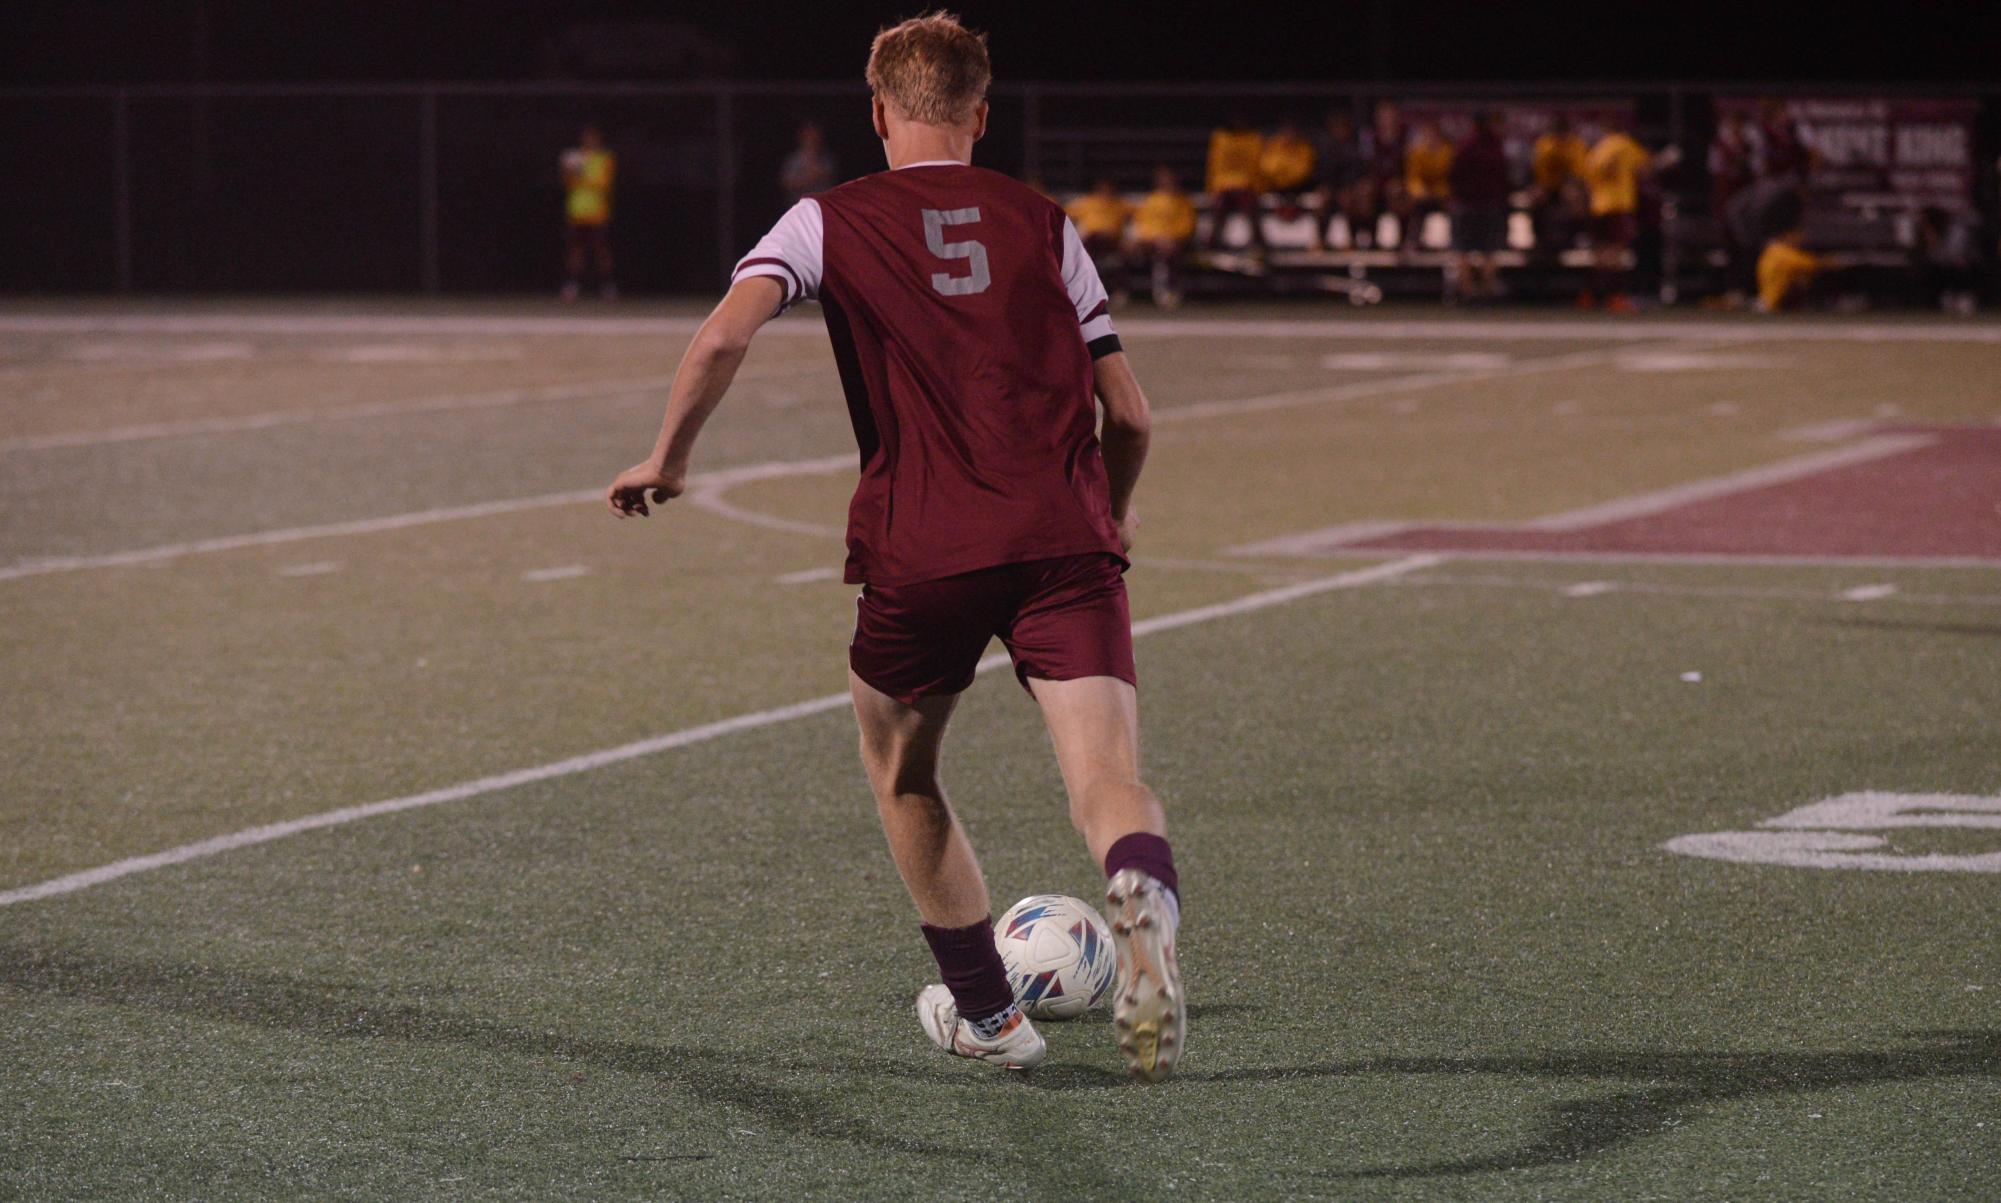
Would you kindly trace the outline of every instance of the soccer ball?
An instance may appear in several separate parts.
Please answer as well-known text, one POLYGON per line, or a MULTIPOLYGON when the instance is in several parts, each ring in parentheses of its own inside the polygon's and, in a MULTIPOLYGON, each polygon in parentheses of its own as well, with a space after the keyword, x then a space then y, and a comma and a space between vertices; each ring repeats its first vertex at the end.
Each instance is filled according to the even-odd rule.
POLYGON ((1072 1019, 1100 1003, 1112 991, 1117 974, 1117 954, 1111 935, 1098 913, 1083 901, 1063 895, 1032 895, 1018 902, 995 922, 995 939, 1018 1004, 1033 1019, 1072 1019))

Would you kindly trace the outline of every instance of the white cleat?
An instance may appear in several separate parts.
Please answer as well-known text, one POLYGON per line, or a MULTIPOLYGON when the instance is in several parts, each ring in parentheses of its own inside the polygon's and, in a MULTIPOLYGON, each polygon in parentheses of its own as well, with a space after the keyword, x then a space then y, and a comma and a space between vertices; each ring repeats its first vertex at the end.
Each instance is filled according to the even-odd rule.
POLYGON ((981 1039, 959 1016, 949 988, 941 984, 931 984, 920 991, 916 999, 916 1008, 920 1022, 928 1038, 939 1048, 954 1055, 979 1060, 1017 1070, 1032 1069, 1045 1058, 1046 1044, 1025 1013, 1018 1010, 1005 1028, 991 1040, 981 1039))
POLYGON ((1114 993, 1114 1022, 1121 1054, 1131 1074, 1151 1083, 1167 1078, 1186 1047, 1187 1016, 1175 949, 1179 917, 1177 900, 1158 880, 1137 869, 1124 869, 1108 882, 1107 914, 1119 956, 1120 978, 1114 993))

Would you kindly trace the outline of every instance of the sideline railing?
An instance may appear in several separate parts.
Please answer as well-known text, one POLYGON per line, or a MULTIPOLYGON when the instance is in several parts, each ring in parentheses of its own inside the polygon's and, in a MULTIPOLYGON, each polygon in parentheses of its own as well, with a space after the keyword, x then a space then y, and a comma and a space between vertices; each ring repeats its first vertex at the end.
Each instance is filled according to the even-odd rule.
MULTIPOLYGON (((558 155, 586 120, 602 125, 621 162, 615 245, 627 287, 658 291, 708 288, 785 203, 774 177, 800 121, 820 123, 845 176, 876 169, 881 154, 863 117, 861 82, 547 81, 83 86, 0 89, 0 289, 69 291, 512 291, 552 289, 561 269, 558 155)), ((1627 101, 1643 142, 1681 147, 1685 162, 1699 164, 1719 107, 1742 98, 1811 96, 1891 103, 1957 97, 1978 103, 1971 136, 1972 204, 1994 222, 1994 159, 2001 150, 2001 85, 1990 80, 1916 85, 1673 81, 1454 82, 1315 81, 1291 83, 1017 83, 997 85, 983 163, 1060 188, 1077 187, 1142 134, 1153 147, 1175 146, 1236 110, 1264 125, 1285 117, 1312 124, 1333 108, 1365 118, 1377 101, 1517 104, 1588 100, 1627 101)), ((1681 201, 1700 202, 1701 171, 1676 177, 1681 201)))

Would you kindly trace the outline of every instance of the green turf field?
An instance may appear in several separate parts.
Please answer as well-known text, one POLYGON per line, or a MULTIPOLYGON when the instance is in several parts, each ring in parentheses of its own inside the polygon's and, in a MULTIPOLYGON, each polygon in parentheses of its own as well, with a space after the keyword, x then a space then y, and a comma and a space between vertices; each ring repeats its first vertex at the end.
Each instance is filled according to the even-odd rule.
MULTIPOLYGON (((853 590, 836 579, 852 448, 824 336, 811 318, 786 318, 760 340, 702 448, 698 488, 647 523, 614 523, 593 496, 649 445, 691 309, 15 306, 0 322, 0 1198, 667 1198, 1996 1199, 2001 1185, 2001 531, 1977 445, 1952 483, 1882 452, 1869 487, 1813 465, 1896 430, 1984 432, 2001 422, 2001 325, 1461 319, 1299 310, 1132 315, 1125 340, 1159 417, 1132 574, 1149 778, 1166 799, 1186 891, 1190 1053, 1167 1086, 1127 1083, 1104 1021, 1048 1026, 1049 1064, 1015 1078, 932 1051, 907 1006, 931 965, 881 842, 841 701, 853 590), (1629 500, 1673 537, 1698 492, 1727 521, 1760 480, 1776 492, 1741 519, 1799 555, 1506 554, 1285 543, 1354 523, 1521 524, 1629 500), (1925 796, 1884 821, 1761 826, 1817 801, 1865 792, 1925 796), (1891 502, 1937 517, 1849 556, 1810 550, 1891 502), (1682 855, 1664 845, 1715 833, 1749 860, 1682 855)), ((997 898, 1097 891, 1032 707, 1003 671, 983 677, 959 711, 947 774, 997 898)))

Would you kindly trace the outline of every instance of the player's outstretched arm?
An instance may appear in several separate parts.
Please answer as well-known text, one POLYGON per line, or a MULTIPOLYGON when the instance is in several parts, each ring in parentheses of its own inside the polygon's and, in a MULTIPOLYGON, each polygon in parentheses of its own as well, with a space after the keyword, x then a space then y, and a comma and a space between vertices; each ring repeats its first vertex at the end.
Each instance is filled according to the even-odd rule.
POLYGON ((612 513, 619 517, 649 515, 648 498, 661 504, 683 492, 693 445, 704 423, 721 402, 757 330, 776 313, 784 299, 784 287, 770 276, 752 276, 737 281, 702 326, 684 354, 672 384, 662 429, 651 456, 623 472, 608 487, 606 498, 612 513))
POLYGON ((1150 439, 1151 419, 1149 405, 1124 352, 1116 351, 1095 359, 1095 391, 1105 411, 1100 437, 1111 495, 1112 511, 1124 548, 1130 551, 1139 523, 1130 503, 1147 454, 1150 439))

